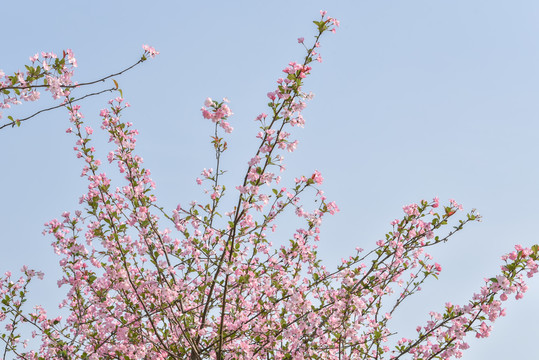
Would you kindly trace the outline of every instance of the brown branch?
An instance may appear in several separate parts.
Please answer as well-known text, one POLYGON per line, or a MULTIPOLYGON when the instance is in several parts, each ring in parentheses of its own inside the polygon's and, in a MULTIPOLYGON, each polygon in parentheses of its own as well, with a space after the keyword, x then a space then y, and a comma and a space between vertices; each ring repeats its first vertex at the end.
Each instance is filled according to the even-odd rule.
MULTIPOLYGON (((22 122, 28 120, 41 113, 59 108, 63 107, 67 105, 67 103, 62 103, 62 104, 52 107, 41 110, 27 117, 22 119, 18 119, 19 122, 22 122)), ((71 100, 70 102, 73 103, 84 99, 91 96, 99 95, 106 92, 110 92, 118 89, 114 88, 116 87, 108 89, 107 89, 94 93, 88 94, 79 98, 71 100)), ((0 130, 4 128, 9 126, 14 127, 16 123, 14 120, 13 122, 4 124, 0 126, 0 130)))
MULTIPOLYGON (((132 65, 125 69, 121 71, 104 77, 94 81, 87 82, 71 85, 60 85, 59 88, 73 88, 90 85, 95 84, 99 82, 103 82, 108 79, 112 77, 120 75, 128 71, 147 59, 143 57, 132 65)), ((16 86, 12 86, 0 87, 0 91, 3 90, 13 90, 15 89, 20 90, 36 88, 47 88, 51 85, 42 84, 44 85, 38 85, 16 86)))

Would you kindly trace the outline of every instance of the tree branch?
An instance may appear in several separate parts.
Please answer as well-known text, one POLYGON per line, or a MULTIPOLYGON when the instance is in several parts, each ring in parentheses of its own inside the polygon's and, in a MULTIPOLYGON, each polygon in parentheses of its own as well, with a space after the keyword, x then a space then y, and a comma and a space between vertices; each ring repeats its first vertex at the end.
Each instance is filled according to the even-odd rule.
MULTIPOLYGON (((66 106, 67 103, 62 103, 62 104, 41 110, 27 117, 22 119, 18 119, 19 122, 22 122, 28 120, 41 113, 59 108, 66 106)), ((70 102, 73 103, 84 99, 91 96, 99 95, 106 92, 110 92, 118 89, 114 88, 116 87, 107 89, 94 93, 88 94, 79 98, 71 100, 70 102)), ((0 130, 4 128, 9 126, 13 127, 17 124, 14 120, 13 122, 4 124, 0 126, 0 130)))

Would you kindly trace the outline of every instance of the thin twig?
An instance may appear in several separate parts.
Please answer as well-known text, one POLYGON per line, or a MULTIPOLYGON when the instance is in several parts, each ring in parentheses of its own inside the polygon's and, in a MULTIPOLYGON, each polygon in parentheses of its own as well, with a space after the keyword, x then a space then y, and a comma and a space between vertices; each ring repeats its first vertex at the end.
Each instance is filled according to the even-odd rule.
MULTIPOLYGON (((62 103, 62 104, 52 107, 44 109, 41 110, 33 114, 32 115, 22 119, 18 119, 19 122, 22 122, 28 120, 33 117, 41 113, 59 108, 63 107, 67 105, 67 103, 62 103)), ((115 86, 114 88, 106 89, 99 92, 88 94, 79 98, 69 101, 72 103, 79 101, 91 96, 99 95, 103 93, 112 91, 117 90, 115 86)), ((4 124, 0 126, 0 130, 4 128, 9 126, 13 127, 17 124, 14 120, 13 122, 4 124)))
MULTIPOLYGON (((143 57, 135 63, 127 68, 119 72, 109 75, 97 80, 88 82, 80 83, 72 85, 60 85, 59 88, 75 88, 95 84, 99 82, 103 82, 108 79, 112 77, 120 75, 131 69, 141 63, 147 60, 143 57)), ((20 90, 36 88, 47 88, 51 85, 44 84, 42 85, 36 85, 16 86, 12 86, 0 87, 0 90, 9 90, 16 89, 20 90)))

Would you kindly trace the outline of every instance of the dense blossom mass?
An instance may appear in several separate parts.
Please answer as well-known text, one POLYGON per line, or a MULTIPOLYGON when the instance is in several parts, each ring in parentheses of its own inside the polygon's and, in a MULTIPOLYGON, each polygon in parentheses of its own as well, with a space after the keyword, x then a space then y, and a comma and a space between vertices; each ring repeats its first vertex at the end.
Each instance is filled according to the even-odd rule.
MULTIPOLYGON (((439 275, 442 269, 424 249, 445 242, 469 222, 481 220, 474 209, 458 220, 450 231, 443 231, 463 209, 454 199, 442 207, 438 198, 404 206, 402 218, 391 222, 392 229, 369 252, 358 248, 334 270, 328 270, 317 256, 317 244, 323 218, 340 210, 320 189, 324 179, 318 170, 288 181, 283 177, 285 153, 295 151, 299 142, 293 138, 294 129, 306 125, 302 113, 312 95, 303 92, 303 82, 311 73, 311 63, 323 60, 318 53, 322 34, 334 30, 340 23, 322 11, 320 20, 314 22, 318 31, 311 47, 306 46, 304 37, 297 40, 308 51, 302 62, 289 62, 275 88, 268 93, 268 111, 255 117, 260 127, 257 149, 246 160, 246 170, 242 182, 230 190, 223 185, 222 155, 227 149, 226 134, 233 131, 229 101, 207 98, 201 108, 202 118, 210 120, 215 128, 211 143, 216 156, 215 168, 204 168, 195 182, 207 188, 207 202, 191 202, 188 206, 179 205, 170 213, 158 205, 150 170, 143 168, 143 159, 135 151, 137 130, 121 116, 129 105, 120 94, 100 112, 101 128, 113 145, 106 158, 123 176, 123 183, 113 184, 90 141, 97 132, 83 117, 80 105, 74 104, 69 91, 78 85, 71 80, 76 61, 69 49, 60 58, 50 53, 30 57, 33 65, 26 74, 3 75, 4 107, 38 98, 36 80, 45 77, 44 88, 62 101, 69 112, 71 124, 66 131, 76 137, 75 154, 83 162, 81 174, 88 182, 88 191, 79 199, 83 209, 65 213, 45 225, 64 275, 57 284, 67 289, 67 296, 58 304, 68 316, 50 317, 42 306, 26 309, 28 286, 34 277, 44 275, 25 266, 19 279, 8 271, 0 280, 0 320, 4 350, 2 358, 31 359, 336 359, 457 359, 468 346, 464 337, 469 333, 481 338, 489 335, 491 323, 505 314, 501 304, 511 295, 519 299, 527 289, 523 276, 532 277, 538 270, 538 247, 519 247, 504 257, 500 275, 490 278, 466 305, 446 304, 442 312, 430 312, 431 319, 412 335, 398 338, 390 329, 392 317, 404 300, 421 290, 424 280, 439 275), (276 218, 295 214, 301 223, 286 243, 276 247, 270 240, 277 227, 276 218), (221 201, 226 195, 236 200, 231 208, 223 208, 221 201), (22 340, 23 326, 29 326, 33 340, 22 340)), ((159 55, 155 49, 145 44, 143 58, 159 55)))
MULTIPOLYGON (((17 105, 22 103, 22 101, 37 101, 40 97, 40 92, 36 89, 43 88, 51 93, 53 99, 66 98, 70 93, 70 89, 76 85, 71 80, 74 70, 77 66, 77 62, 70 48, 63 52, 63 58, 59 58, 56 54, 49 52, 42 52, 41 57, 37 53, 29 58, 32 64, 31 66, 26 66, 27 72, 17 71, 11 76, 6 74, 0 69, 0 87, 3 98, 0 102, 0 109, 9 109, 13 105, 17 105), (43 79, 43 85, 37 85, 39 79, 43 79)), ((2 117, 2 112, 0 112, 0 120, 2 117)))

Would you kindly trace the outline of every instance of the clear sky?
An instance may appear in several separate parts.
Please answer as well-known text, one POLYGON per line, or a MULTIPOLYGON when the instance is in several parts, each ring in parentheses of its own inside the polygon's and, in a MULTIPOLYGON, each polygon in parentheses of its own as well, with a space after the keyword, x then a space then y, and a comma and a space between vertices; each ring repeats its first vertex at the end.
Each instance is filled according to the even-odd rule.
MULTIPOLYGON (((329 266, 334 266, 357 246, 369 249, 390 229, 389 222, 402 215, 401 206, 437 196, 444 202, 453 197, 467 209, 478 208, 484 222, 472 224, 448 243, 431 252, 444 269, 438 281, 430 280, 394 320, 394 328, 403 336, 413 336, 415 327, 426 322, 430 310, 441 311, 446 300, 464 305, 486 278, 498 273, 501 255, 512 250, 515 243, 529 246, 537 242, 539 125, 538 121, 539 79, 539 2, 531 0, 373 1, 190 1, 93 1, 55 5, 40 1, 4 1, 1 6, 3 35, 0 50, 0 69, 10 73, 22 68, 34 53, 72 48, 78 60, 77 81, 86 81, 118 71, 139 59, 142 44, 154 45, 161 55, 117 79, 132 107, 123 115, 139 129, 138 149, 157 184, 157 198, 168 208, 203 197, 194 180, 203 168, 214 167, 209 142, 210 126, 199 112, 205 98, 229 97, 234 131, 229 141, 231 148, 224 161, 232 183, 244 170, 248 155, 255 145, 256 115, 265 110, 266 96, 288 62, 301 59, 303 51, 296 38, 312 39, 320 8, 342 21, 340 30, 322 39, 323 64, 316 64, 304 87, 316 95, 305 110, 306 128, 295 132, 300 142, 297 151, 285 159, 290 177, 322 171, 326 195, 338 204, 342 212, 324 222, 320 253, 329 266)), ((41 235, 44 222, 78 208, 78 198, 86 189, 79 176, 80 166, 72 149, 74 139, 63 132, 69 125, 65 111, 57 109, 24 124, 19 128, 0 131, 0 182, 2 205, 0 209, 0 272, 27 264, 46 272, 46 280, 33 287, 33 301, 51 306, 60 294, 56 288, 57 260, 49 244, 52 239, 41 235)), ((534 359, 539 332, 539 281, 533 278, 524 300, 507 302, 507 317, 497 320, 490 338, 470 341, 472 348, 464 353, 464 360, 534 359)), ((82 110, 89 122, 97 125, 99 109, 106 107, 107 95, 84 103, 82 110)), ((33 106, 19 106, 10 113, 19 118, 32 113, 33 106)))

